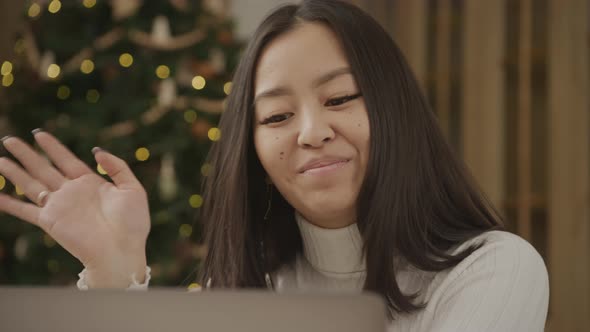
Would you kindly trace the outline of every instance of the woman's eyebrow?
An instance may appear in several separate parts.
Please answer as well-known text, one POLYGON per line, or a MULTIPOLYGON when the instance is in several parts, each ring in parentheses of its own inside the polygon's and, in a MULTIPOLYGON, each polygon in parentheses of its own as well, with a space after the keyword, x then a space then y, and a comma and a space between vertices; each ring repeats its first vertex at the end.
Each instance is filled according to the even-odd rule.
MULTIPOLYGON (((351 74, 350 68, 346 67, 336 69, 332 70, 324 74, 313 80, 312 87, 316 88, 342 75, 351 74)), ((261 98, 277 97, 292 94, 291 89, 283 86, 272 88, 262 92, 255 96, 253 104, 255 105, 261 98)))
POLYGON ((312 84, 314 88, 318 87, 336 78, 339 76, 346 74, 351 74, 351 71, 349 67, 342 67, 328 72, 315 79, 312 84))
POLYGON ((259 100, 263 98, 276 97, 292 94, 291 90, 285 87, 280 86, 278 87, 272 88, 268 90, 262 92, 255 96, 253 104, 255 105, 259 100))

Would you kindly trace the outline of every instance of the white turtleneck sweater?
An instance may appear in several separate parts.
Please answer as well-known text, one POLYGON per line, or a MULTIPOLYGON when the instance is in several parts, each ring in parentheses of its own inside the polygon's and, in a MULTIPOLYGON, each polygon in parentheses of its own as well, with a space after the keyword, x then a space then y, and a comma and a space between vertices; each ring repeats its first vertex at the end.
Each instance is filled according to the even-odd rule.
MULTIPOLYGON (((418 301, 427 301, 427 308, 411 314, 397 314, 395 319, 389 323, 388 331, 402 332, 449 331, 482 332, 489 331, 506 332, 543 331, 548 310, 549 290, 548 274, 543 260, 536 250, 525 240, 511 233, 502 231, 490 231, 470 240, 453 249, 449 253, 455 253, 474 243, 487 240, 486 244, 454 267, 440 272, 425 272, 410 266, 403 268, 396 277, 399 287, 405 295, 419 291, 418 301)), ((304 244, 304 254, 289 266, 285 266, 274 274, 272 278, 277 291, 298 290, 312 291, 317 290, 362 290, 366 271, 362 251, 362 239, 356 224, 340 229, 323 229, 312 224, 297 215, 297 220, 304 244)), ((87 289, 85 282, 85 271, 81 271, 78 283, 79 289, 87 289)), ((147 289, 150 277, 148 268, 145 283, 131 288, 147 289)))

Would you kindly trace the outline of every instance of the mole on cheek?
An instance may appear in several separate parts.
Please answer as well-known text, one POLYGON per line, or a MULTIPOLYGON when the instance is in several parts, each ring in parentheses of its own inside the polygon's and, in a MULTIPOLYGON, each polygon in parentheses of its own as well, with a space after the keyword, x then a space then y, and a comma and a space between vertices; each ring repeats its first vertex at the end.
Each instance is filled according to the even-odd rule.
POLYGON ((281 160, 285 159, 283 158, 284 152, 280 152, 280 157, 281 155, 280 160, 281 160))
POLYGON ((275 140, 278 140, 279 138, 280 137, 275 137, 275 140))
POLYGON ((359 122, 357 126, 360 127, 361 127, 361 124, 359 122))

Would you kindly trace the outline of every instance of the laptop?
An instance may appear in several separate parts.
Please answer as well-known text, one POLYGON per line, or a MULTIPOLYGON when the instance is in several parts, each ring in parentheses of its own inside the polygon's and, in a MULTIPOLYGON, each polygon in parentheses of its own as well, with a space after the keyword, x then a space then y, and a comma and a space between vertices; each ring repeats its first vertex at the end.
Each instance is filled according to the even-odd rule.
POLYGON ((384 302, 379 296, 367 293, 357 294, 323 293, 279 293, 251 290, 190 292, 177 288, 152 288, 148 291, 101 290, 80 291, 74 288, 48 288, 44 287, 10 288, 0 288, 0 331, 11 332, 25 332, 84 331, 92 332, 115 331, 161 332, 187 331, 210 332, 303 332, 335 331, 340 332, 386 332, 386 314, 384 302))

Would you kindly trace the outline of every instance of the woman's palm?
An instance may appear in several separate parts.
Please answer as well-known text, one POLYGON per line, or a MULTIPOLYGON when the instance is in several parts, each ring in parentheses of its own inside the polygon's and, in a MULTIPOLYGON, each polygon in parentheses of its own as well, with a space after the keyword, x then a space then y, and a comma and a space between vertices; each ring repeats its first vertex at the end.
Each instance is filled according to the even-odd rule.
POLYGON ((145 255, 145 242, 150 229, 149 210, 145 191, 124 162, 118 158, 101 150, 95 152, 95 157, 115 182, 109 182, 94 172, 49 134, 43 132, 35 135, 36 140, 56 166, 56 168, 26 144, 17 138, 4 139, 4 145, 21 163, 25 169, 6 158, 0 159, 0 172, 24 191, 26 196, 35 204, 23 202, 5 195, 0 195, 0 211, 6 212, 40 227, 65 249, 78 259, 87 267, 101 267, 118 268, 113 265, 124 265, 126 257, 145 255), (43 191, 50 193, 45 200, 37 201, 44 196, 43 191))
MULTIPOLYGON (((149 231, 149 216, 147 212, 147 201, 141 192, 120 189, 96 175, 91 174, 69 181, 59 190, 53 193, 45 206, 41 209, 39 217, 39 224, 46 232, 68 251, 86 265, 99 264, 100 253, 104 253, 109 249, 116 251, 125 251, 125 246, 133 242, 133 235, 143 234, 147 235, 149 231)), ((140 245, 146 239, 139 237, 137 244, 140 245)))

